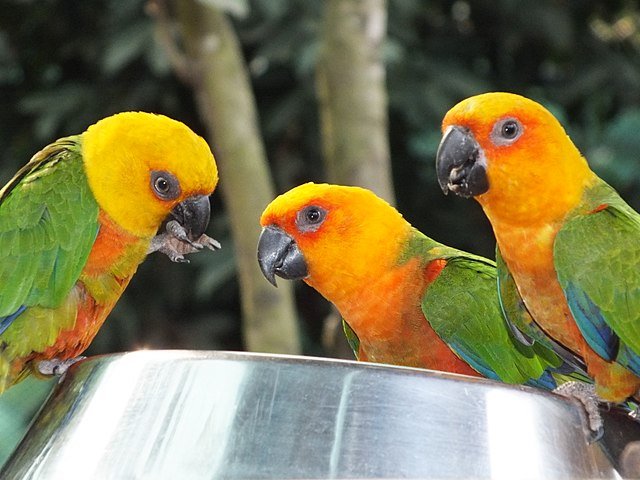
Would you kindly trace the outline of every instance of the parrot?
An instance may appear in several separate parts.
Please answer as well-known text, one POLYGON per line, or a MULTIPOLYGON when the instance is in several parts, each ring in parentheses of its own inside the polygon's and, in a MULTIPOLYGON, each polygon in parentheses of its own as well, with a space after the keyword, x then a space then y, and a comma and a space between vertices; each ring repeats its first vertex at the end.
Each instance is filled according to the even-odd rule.
POLYGON ((556 118, 539 103, 513 93, 491 92, 467 98, 447 112, 442 123, 443 136, 436 155, 437 177, 442 191, 478 201, 492 226, 496 241, 496 258, 498 266, 498 293, 501 299, 507 298, 505 316, 519 341, 526 345, 533 341, 542 343, 553 341, 582 359, 594 381, 593 390, 597 401, 620 402, 635 395, 640 385, 640 217, 613 188, 595 174, 556 118))
POLYGON ((31 373, 37 376, 63 373, 88 346, 125 289, 139 265, 151 251, 161 251, 175 261, 185 261, 184 255, 204 248, 219 249, 219 244, 204 233, 210 218, 209 196, 218 183, 217 166, 208 144, 184 124, 162 115, 143 112, 123 112, 105 118, 87 128, 84 133, 59 139, 36 153, 0 191, 0 394, 31 373), (167 218, 166 232, 156 235, 167 218))
POLYGON ((496 290, 496 269, 493 261, 438 243, 417 230, 391 205, 366 188, 329 184, 305 183, 275 198, 263 211, 260 222, 262 227, 257 250, 259 265, 266 279, 277 287, 275 276, 290 280, 301 279, 335 305, 342 317, 344 329, 357 360, 429 369, 491 379, 513 384, 525 384, 549 390, 570 379, 589 382, 579 360, 570 356, 566 359, 553 350, 540 344, 524 345, 513 338, 503 319, 496 290))

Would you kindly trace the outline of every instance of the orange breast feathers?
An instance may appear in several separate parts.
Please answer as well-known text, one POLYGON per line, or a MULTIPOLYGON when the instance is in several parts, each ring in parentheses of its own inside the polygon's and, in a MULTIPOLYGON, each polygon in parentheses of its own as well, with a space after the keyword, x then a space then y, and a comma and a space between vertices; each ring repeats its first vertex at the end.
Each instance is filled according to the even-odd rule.
MULTIPOLYGON (((94 277, 102 275, 110 271, 115 265, 120 264, 126 261, 127 254, 141 239, 129 233, 114 223, 104 211, 101 210, 98 217, 100 228, 95 242, 90 253, 86 264, 84 268, 83 273, 89 276, 94 277)), ((131 273, 135 272, 135 268, 131 273)))
POLYGON ((131 235, 119 227, 101 210, 99 217, 100 228, 95 242, 74 292, 77 304, 77 316, 73 328, 59 332, 54 344, 38 355, 37 359, 59 358, 64 359, 72 358, 80 354, 88 347, 128 284, 138 266, 145 259, 148 242, 131 235))
POLYGON ((431 369, 474 376, 481 376, 466 363, 457 357, 433 330, 422 312, 421 300, 427 285, 434 280, 447 263, 443 260, 436 260, 423 267, 418 259, 413 259, 381 276, 372 283, 344 298, 332 300, 348 323, 358 336, 360 341, 360 356, 363 360, 431 369))

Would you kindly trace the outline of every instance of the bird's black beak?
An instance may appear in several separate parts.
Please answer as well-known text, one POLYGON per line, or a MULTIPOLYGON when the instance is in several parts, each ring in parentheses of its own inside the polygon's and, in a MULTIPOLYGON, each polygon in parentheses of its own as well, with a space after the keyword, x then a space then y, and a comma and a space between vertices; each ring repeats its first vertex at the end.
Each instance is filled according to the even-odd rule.
POLYGON ((260 236, 257 249, 259 265, 263 274, 268 281, 275 286, 277 286, 275 276, 276 274, 282 278, 291 280, 296 279, 302 279, 308 276, 308 268, 304 256, 293 239, 281 229, 275 226, 272 225, 264 227, 260 236))
POLYGON ((196 241, 203 235, 209 223, 210 217, 210 204, 208 196, 201 195, 190 197, 175 206, 170 215, 185 229, 190 240, 196 241))
POLYGON ((486 160, 481 148, 469 130, 458 126, 452 126, 447 129, 439 146, 436 156, 436 170, 439 184, 445 195, 450 191, 459 196, 466 198, 474 197, 486 192, 489 188, 489 184, 486 171, 486 160))

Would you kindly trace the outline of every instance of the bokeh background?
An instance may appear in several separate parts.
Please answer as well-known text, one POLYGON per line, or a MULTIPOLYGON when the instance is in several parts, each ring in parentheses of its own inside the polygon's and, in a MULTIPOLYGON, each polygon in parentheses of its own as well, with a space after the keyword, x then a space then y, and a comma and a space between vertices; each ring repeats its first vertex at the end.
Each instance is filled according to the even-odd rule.
MULTIPOLYGON (((411 223, 436 240, 492 258, 494 243, 488 223, 475 203, 441 195, 435 178, 434 157, 440 138, 439 124, 446 111, 461 99, 484 91, 501 90, 523 94, 540 101, 556 114, 597 173, 614 185, 637 210, 640 206, 640 8, 635 0, 323 0, 90 0, 0 0, 0 184, 4 184, 39 149, 59 137, 81 132, 100 118, 126 109, 159 112, 183 121, 209 140, 221 169, 221 186, 212 198, 213 216, 208 233, 222 242, 223 250, 192 255, 190 265, 174 264, 162 255, 151 255, 142 266, 88 352, 92 355, 145 348, 254 350, 336 356, 348 355, 329 305, 306 285, 281 283, 277 291, 261 278, 255 262, 258 214, 273 196, 306 181, 365 184, 393 202, 411 223), (342 167, 355 161, 360 174, 352 175, 342 167)), ((53 383, 30 379, 0 397, 0 463, 8 456, 53 383)))

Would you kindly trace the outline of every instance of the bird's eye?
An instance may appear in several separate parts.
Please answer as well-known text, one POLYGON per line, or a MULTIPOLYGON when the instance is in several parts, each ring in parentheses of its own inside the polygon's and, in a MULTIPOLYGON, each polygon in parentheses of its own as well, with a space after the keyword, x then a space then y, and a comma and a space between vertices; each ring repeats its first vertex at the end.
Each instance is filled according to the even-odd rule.
POLYGON ((312 232, 317 231, 320 226, 325 220, 327 211, 321 207, 313 205, 310 205, 299 211, 296 220, 296 224, 299 230, 303 232, 312 232))
POLYGON ((155 181, 154 185, 157 192, 161 194, 165 194, 168 193, 170 186, 169 187, 169 182, 163 177, 158 177, 155 181))
POLYGON ((307 223, 312 224, 318 223, 318 222, 321 218, 321 214, 320 210, 315 208, 310 208, 312 209, 308 209, 305 213, 305 218, 307 222, 307 223))
POLYGON ((523 127, 519 121, 513 118, 507 118, 496 123, 491 134, 491 137, 495 145, 509 145, 516 141, 521 135, 523 131, 523 127))
POLYGON ((512 121, 506 121, 502 126, 501 132, 503 137, 507 139, 513 139, 518 135, 519 131, 519 127, 516 122, 511 120, 512 121))
POLYGON ((156 196, 162 200, 174 200, 180 196, 181 191, 179 183, 176 177, 171 173, 164 171, 153 171, 151 174, 151 186, 156 196))

